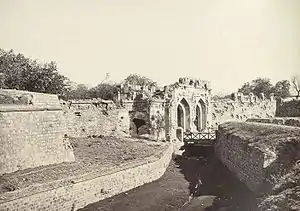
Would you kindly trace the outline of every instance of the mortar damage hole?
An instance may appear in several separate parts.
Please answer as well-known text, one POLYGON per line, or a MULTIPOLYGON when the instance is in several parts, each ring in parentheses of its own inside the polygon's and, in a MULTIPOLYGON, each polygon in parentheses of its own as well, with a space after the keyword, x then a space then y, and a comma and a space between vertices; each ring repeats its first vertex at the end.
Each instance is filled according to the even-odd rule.
POLYGON ((141 119, 134 118, 133 121, 134 125, 135 123, 136 129, 136 133, 138 136, 139 132, 139 128, 144 125, 146 125, 146 124, 145 120, 141 119))

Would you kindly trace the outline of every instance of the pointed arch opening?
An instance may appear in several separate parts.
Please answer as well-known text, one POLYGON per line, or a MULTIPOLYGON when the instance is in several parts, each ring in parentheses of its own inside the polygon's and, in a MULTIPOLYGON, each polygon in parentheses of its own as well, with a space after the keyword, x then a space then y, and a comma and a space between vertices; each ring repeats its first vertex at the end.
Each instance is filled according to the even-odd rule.
POLYGON ((183 98, 180 102, 177 107, 177 123, 178 127, 182 127, 184 130, 185 131, 190 130, 190 107, 187 101, 183 98))
POLYGON ((180 104, 178 104, 177 111, 177 126, 180 127, 184 128, 184 124, 185 120, 183 119, 185 119, 184 114, 184 109, 182 105, 180 104))
POLYGON ((201 100, 199 100, 198 104, 196 106, 196 119, 195 123, 197 130, 198 131, 202 131, 206 129, 206 124, 207 120, 206 113, 206 108, 205 103, 201 100))

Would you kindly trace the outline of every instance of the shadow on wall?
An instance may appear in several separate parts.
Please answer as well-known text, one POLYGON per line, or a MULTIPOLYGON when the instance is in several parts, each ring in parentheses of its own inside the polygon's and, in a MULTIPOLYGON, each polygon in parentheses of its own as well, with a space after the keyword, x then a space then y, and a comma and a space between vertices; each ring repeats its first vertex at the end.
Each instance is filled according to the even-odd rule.
POLYGON ((194 148, 190 149, 186 149, 182 156, 176 156, 175 161, 185 178, 189 183, 189 194, 195 198, 202 196, 215 196, 213 203, 210 207, 206 208, 205 211, 213 211, 220 210, 220 208, 226 208, 226 210, 245 211, 250 210, 252 211, 256 209, 256 203, 255 196, 247 189, 245 185, 240 182, 214 155, 212 148, 194 148))

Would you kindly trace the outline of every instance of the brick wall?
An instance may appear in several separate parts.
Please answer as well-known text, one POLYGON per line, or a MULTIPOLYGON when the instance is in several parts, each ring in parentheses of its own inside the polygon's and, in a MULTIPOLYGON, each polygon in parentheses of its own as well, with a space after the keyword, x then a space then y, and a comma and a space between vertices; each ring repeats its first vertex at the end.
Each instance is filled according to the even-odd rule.
POLYGON ((173 151, 173 147, 171 143, 163 154, 157 155, 146 159, 137 165, 133 166, 124 166, 123 169, 90 180, 74 182, 75 183, 37 193, 31 193, 19 198, 10 201, 9 198, 13 198, 12 196, 13 192, 3 196, 4 200, 0 200, 0 210, 15 211, 31 210, 64 211, 76 210, 87 205, 129 190, 131 189, 153 181, 159 179, 164 173, 171 159, 173 151))
MULTIPOLYGON (((23 169, 56 163, 75 161, 73 151, 68 140, 63 138, 66 131, 63 117, 63 113, 56 95, 50 95, 12 90, 0 90, 1 97, 8 97, 12 96, 16 99, 20 99, 16 97, 21 95, 32 96, 31 104, 22 103, 24 104, 9 104, 3 101, 0 105, 0 141, 1 145, 0 152, 0 174, 7 173, 23 169)), ((13 103, 18 101, 13 101, 13 103)))

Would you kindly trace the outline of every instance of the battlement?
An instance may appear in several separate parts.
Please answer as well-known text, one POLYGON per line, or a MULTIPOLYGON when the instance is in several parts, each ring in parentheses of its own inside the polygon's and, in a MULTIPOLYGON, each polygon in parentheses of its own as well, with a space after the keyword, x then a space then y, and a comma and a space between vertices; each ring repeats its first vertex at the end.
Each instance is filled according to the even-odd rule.
POLYGON ((126 83, 122 83, 119 87, 120 90, 118 90, 122 93, 128 93, 132 91, 142 91, 151 92, 151 93, 155 92, 157 88, 157 84, 155 83, 156 82, 152 83, 148 85, 138 85, 126 83))
POLYGON ((274 95, 272 92, 269 97, 270 98, 266 98, 264 93, 260 93, 260 94, 261 95, 257 96, 252 93, 248 94, 250 95, 245 95, 242 93, 238 92, 231 94, 231 100, 233 101, 247 103, 248 101, 248 103, 252 102, 251 103, 267 101, 275 101, 274 95))
POLYGON ((180 77, 178 80, 178 85, 181 86, 191 87, 200 89, 211 90, 211 85, 210 81, 202 80, 196 78, 190 77, 180 77))

